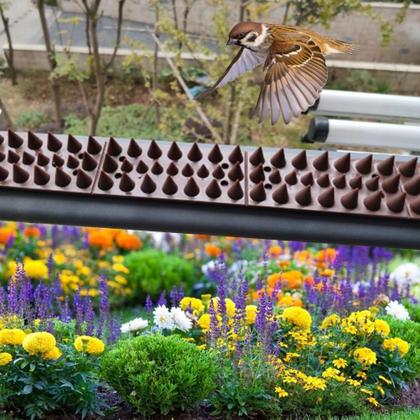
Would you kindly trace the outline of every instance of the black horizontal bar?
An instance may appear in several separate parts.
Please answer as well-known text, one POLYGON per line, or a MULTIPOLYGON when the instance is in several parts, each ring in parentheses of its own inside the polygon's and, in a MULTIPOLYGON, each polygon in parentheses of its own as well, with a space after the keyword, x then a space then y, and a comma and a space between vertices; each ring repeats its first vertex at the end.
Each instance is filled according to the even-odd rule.
POLYGON ((380 246, 420 249, 420 221, 408 220, 339 214, 292 211, 281 209, 234 206, 173 201, 145 200, 120 197, 90 196, 39 191, 0 189, 0 219, 35 223, 64 224, 83 226, 110 227, 143 230, 221 235, 328 243, 380 246))

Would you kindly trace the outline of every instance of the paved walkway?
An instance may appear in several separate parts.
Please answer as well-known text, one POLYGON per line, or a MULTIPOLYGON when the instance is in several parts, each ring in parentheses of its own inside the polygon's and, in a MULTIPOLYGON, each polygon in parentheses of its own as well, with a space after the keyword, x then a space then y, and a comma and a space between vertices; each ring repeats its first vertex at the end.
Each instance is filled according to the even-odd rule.
MULTIPOLYGON (((5 12, 10 19, 12 42, 16 44, 23 44, 42 45, 44 42, 37 9, 34 5, 31 0, 12 1, 10 8, 5 12)), ((70 39, 73 46, 86 46, 85 27, 84 15, 81 13, 71 13, 63 12, 58 8, 46 7, 46 14, 49 24, 51 38, 56 45, 68 45, 70 39), (80 21, 79 25, 74 25, 67 20, 72 17, 77 17, 80 21)), ((125 19, 122 30, 122 48, 129 48, 130 46, 123 42, 126 39, 134 40, 139 43, 141 49, 154 49, 154 43, 148 32, 153 29, 150 25, 132 21, 125 19)), ((100 46, 106 48, 113 48, 115 43, 117 24, 117 20, 110 17, 104 17, 99 21, 98 28, 98 34, 100 46)), ((7 43, 7 39, 1 24, 0 25, 0 49, 7 43)))

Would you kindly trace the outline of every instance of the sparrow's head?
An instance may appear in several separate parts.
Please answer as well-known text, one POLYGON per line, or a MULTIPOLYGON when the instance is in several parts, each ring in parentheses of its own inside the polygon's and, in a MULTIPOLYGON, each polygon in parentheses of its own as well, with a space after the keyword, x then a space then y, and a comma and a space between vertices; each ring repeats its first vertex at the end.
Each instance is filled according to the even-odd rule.
POLYGON ((251 22, 242 22, 235 25, 232 29, 229 34, 227 45, 236 45, 247 48, 253 49, 258 47, 264 42, 266 35, 265 27, 261 23, 251 22))

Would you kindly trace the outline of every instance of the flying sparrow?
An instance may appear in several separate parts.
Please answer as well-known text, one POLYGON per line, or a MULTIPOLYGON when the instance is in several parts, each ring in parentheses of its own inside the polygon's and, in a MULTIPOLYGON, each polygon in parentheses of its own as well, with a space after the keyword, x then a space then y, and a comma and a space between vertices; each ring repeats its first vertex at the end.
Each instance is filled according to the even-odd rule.
POLYGON ((334 53, 352 53, 352 44, 330 38, 301 27, 251 22, 242 22, 234 26, 230 32, 227 45, 236 45, 241 48, 224 73, 210 89, 203 93, 201 97, 230 82, 246 72, 264 63, 265 76, 256 107, 255 112, 259 114, 260 122, 270 114, 273 125, 281 116, 287 125, 293 117, 297 117, 315 103, 328 79, 328 71, 325 61, 325 56, 334 53))

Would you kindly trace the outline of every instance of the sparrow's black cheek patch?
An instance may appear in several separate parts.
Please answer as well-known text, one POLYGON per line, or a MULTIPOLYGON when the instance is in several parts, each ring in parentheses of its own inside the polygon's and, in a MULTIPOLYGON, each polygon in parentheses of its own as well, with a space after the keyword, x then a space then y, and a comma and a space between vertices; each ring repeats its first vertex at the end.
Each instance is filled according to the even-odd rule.
POLYGON ((0 188, 20 190, 40 190, 63 194, 69 193, 96 196, 112 196, 138 200, 139 210, 144 200, 178 201, 219 205, 273 208, 281 218, 282 209, 300 212, 338 213, 420 220, 420 165, 418 159, 399 156, 384 157, 380 155, 366 154, 361 157, 355 154, 262 148, 211 145, 191 143, 172 143, 131 139, 80 137, 48 134, 18 133, 10 131, 0 134, 0 188))
POLYGON ((255 34, 253 34, 251 35, 246 38, 246 42, 253 42, 257 39, 257 35, 255 34))

